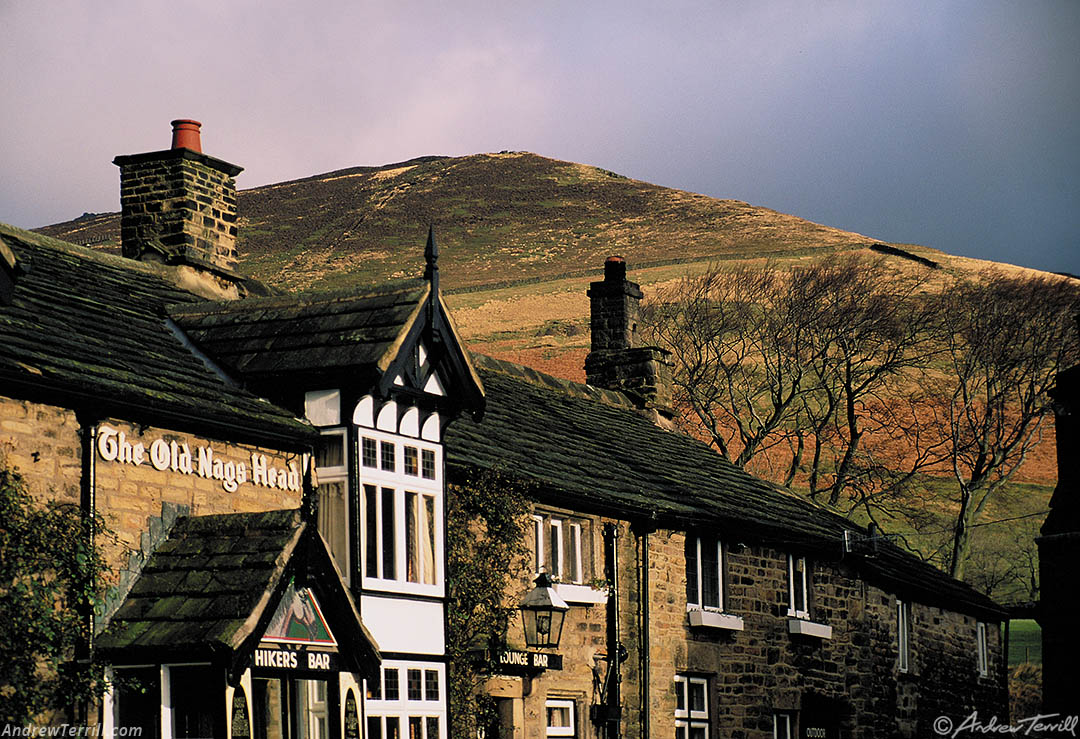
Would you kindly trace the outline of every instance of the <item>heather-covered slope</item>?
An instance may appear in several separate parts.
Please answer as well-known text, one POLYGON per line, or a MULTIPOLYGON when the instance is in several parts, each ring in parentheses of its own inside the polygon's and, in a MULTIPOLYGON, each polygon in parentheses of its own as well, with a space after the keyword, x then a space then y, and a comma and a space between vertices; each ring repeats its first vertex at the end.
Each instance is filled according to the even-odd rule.
MULTIPOLYGON (((283 288, 336 287, 416 274, 428 223, 434 223, 443 250, 440 265, 445 288, 453 290, 488 285, 550 280, 597 269, 607 254, 621 253, 636 269, 654 264, 717 258, 783 257, 868 246, 871 239, 734 200, 721 200, 629 179, 594 167, 522 153, 498 153, 453 158, 426 157, 381 167, 359 167, 243 191, 239 195, 241 270, 283 288)), ((119 249, 119 219, 116 213, 93 215, 40 229, 51 236, 103 248, 119 249)))

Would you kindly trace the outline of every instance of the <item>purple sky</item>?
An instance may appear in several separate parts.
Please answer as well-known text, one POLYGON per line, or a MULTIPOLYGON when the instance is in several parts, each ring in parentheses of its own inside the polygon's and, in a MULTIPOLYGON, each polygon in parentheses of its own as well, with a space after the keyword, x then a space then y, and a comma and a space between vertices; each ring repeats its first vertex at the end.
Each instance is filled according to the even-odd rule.
POLYGON ((924 244, 954 253, 1080 275, 1080 1, 908 0, 901 2, 409 2, 278 2, 274 0, 0 2, 0 85, 5 103, 0 133, 0 220, 29 228, 120 207, 113 156, 167 148, 172 117, 202 120, 204 152, 245 167, 237 185, 246 188, 351 166, 381 164, 427 154, 461 155, 509 149, 591 164, 657 184, 742 200, 884 240, 924 244))

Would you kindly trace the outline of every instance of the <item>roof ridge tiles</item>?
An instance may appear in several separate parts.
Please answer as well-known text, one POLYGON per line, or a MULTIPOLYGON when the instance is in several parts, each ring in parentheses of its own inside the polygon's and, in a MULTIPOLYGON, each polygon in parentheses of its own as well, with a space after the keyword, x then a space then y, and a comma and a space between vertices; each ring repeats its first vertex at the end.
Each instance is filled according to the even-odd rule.
POLYGON ((574 397, 596 401, 625 410, 632 410, 636 407, 626 396, 618 392, 557 377, 528 366, 474 352, 469 352, 477 369, 486 369, 527 381, 534 385, 554 390, 560 390, 574 397))
POLYGON ((374 287, 360 289, 356 288, 299 291, 270 296, 247 297, 242 299, 218 301, 200 300, 167 305, 166 310, 174 317, 178 316, 190 319, 229 312, 250 314, 256 319, 255 310, 269 311, 278 308, 295 308, 372 299, 378 297, 423 290, 429 283, 421 278, 390 281, 374 287))

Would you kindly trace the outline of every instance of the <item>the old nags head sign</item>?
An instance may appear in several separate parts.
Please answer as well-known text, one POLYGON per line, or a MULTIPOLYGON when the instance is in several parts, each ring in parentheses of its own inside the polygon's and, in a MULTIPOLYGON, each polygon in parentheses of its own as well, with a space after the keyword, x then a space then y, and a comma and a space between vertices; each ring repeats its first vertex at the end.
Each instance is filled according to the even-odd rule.
POLYGON ((239 486, 248 482, 262 487, 301 492, 302 486, 301 471, 296 461, 278 463, 257 451, 250 454, 250 462, 227 459, 217 454, 209 443, 192 448, 188 443, 158 438, 149 443, 130 440, 125 432, 102 424, 99 430, 96 445, 98 455, 102 460, 135 466, 148 464, 155 469, 220 481, 223 489, 230 493, 238 490, 239 486))

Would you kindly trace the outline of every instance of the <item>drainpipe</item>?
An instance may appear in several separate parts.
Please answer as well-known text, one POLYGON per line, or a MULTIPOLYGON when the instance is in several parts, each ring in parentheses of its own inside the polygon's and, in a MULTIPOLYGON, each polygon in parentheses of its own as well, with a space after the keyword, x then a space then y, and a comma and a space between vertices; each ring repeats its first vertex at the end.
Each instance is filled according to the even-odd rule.
POLYGON ((635 525, 640 541, 640 576, 639 599, 640 634, 640 687, 641 737, 650 737, 650 707, 649 694, 651 674, 650 613, 649 604, 649 534, 656 530, 655 524, 652 520, 635 525))
POLYGON ((607 635, 608 669, 606 693, 606 712, 603 733, 604 739, 618 739, 620 735, 621 707, 621 667, 623 646, 620 641, 618 599, 618 552, 617 548, 618 530, 614 523, 605 523, 604 532, 609 580, 609 595, 607 605, 607 635))
MULTIPOLYGON (((95 516, 96 512, 95 465, 95 455, 98 432, 98 419, 83 412, 76 412, 76 419, 79 426, 78 433, 80 441, 80 508, 85 528, 86 545, 89 551, 93 551, 96 543, 95 516)), ((75 660, 81 662, 88 662, 92 655, 95 624, 94 615, 94 603, 79 603, 80 616, 84 627, 84 633, 76 647, 75 660)), ((85 703, 75 707, 75 719, 85 723, 88 715, 88 707, 85 703)), ((89 582, 91 592, 95 587, 97 582, 89 582)))

